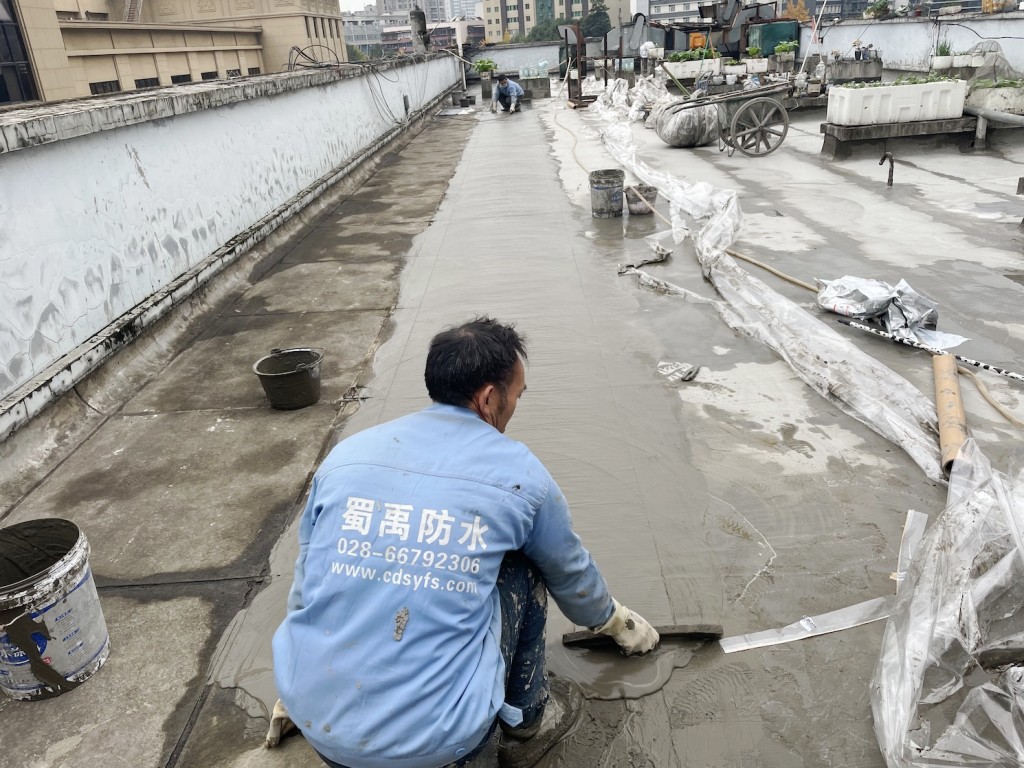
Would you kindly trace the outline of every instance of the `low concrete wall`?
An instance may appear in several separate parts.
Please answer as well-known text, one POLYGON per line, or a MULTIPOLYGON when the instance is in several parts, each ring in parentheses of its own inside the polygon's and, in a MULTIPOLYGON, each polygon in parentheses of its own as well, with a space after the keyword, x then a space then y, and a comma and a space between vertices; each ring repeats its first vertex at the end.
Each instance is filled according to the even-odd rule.
MULTIPOLYGON (((851 20, 832 25, 826 24, 820 48, 824 56, 829 56, 831 51, 838 50, 845 58, 853 58, 853 41, 858 40, 865 46, 870 44, 879 51, 885 70, 912 72, 926 72, 930 67, 930 59, 936 49, 938 41, 944 39, 949 41, 954 51, 966 51, 979 43, 991 40, 998 43, 1010 65, 1017 70, 1024 72, 1024 13, 1013 12, 981 16, 947 16, 940 19, 909 18, 874 21, 851 20)), ((816 54, 819 50, 818 44, 812 42, 810 28, 805 26, 801 28, 800 55, 816 54)))
POLYGON ((349 169, 405 130, 411 120, 431 108, 461 80, 456 60, 446 54, 400 60, 373 72, 358 66, 263 76, 235 82, 202 83, 114 97, 77 100, 0 114, 0 214, 4 223, 0 242, 0 440, 168 310, 301 209, 349 169))
POLYGON ((556 70, 559 62, 559 50, 560 44, 556 42, 545 42, 534 44, 527 44, 488 46, 473 55, 471 60, 484 59, 490 59, 494 61, 497 67, 497 71, 508 74, 517 74, 521 67, 534 67, 543 61, 547 62, 546 68, 556 70))

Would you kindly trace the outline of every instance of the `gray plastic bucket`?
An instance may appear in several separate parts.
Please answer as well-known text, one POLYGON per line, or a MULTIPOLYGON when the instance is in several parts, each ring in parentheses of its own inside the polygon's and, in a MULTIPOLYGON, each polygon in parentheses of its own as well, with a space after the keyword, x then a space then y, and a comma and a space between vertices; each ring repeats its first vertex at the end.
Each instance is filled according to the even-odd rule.
POLYGON ((73 522, 56 518, 28 521, 0 529, 0 689, 9 697, 22 700, 35 700, 55 697, 76 687, 90 677, 103 665, 109 653, 109 638, 92 574, 88 564, 89 546, 85 536, 73 522))
POLYGON ((630 215, 649 215, 653 213, 652 208, 647 205, 644 201, 645 200, 651 204, 651 206, 655 205, 657 199, 658 189, 653 186, 638 184, 625 189, 625 198, 630 215))
POLYGON ((253 366, 253 370, 259 379, 271 406, 276 409, 291 410, 302 408, 316 403, 320 400, 321 386, 320 366, 323 359, 322 351, 309 348, 294 348, 290 349, 273 349, 271 354, 260 359, 253 366))
POLYGON ((622 215, 623 205, 623 187, 625 174, 623 170, 611 169, 594 171, 589 174, 592 208, 592 216, 596 218, 603 218, 618 217, 622 215))

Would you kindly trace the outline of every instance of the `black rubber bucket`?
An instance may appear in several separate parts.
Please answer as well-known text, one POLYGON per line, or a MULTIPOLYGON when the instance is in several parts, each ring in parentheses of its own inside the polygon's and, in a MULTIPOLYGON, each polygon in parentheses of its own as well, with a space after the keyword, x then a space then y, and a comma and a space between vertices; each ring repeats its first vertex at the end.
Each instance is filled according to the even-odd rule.
POLYGON ((322 351, 309 348, 273 349, 270 355, 263 357, 254 364, 253 371, 258 377, 271 406, 276 409, 285 410, 294 410, 317 403, 320 399, 321 387, 320 365, 323 359, 322 351))

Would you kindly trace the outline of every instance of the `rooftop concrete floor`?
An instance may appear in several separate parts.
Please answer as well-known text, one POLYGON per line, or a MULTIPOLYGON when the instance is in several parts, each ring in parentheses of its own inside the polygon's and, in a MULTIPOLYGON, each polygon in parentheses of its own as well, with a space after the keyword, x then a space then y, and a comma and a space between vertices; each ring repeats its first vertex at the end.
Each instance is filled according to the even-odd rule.
MULTIPOLYGON (((904 453, 812 392, 769 350, 727 328, 711 305, 653 291, 616 272, 617 264, 650 254, 643 237, 665 228, 658 217, 591 218, 587 171, 616 166, 599 141, 597 116, 542 99, 520 114, 440 117, 360 188, 341 198, 274 255, 276 266, 181 332, 177 344, 153 351, 146 378, 118 369, 117 361, 0 450, 21 471, 0 471, 0 523, 55 515, 75 520, 86 532, 112 643, 111 659, 85 686, 46 702, 0 701, 3 732, 2 768, 77 766, 316 766, 320 763, 300 737, 264 751, 267 707, 274 701, 268 639, 282 615, 296 549, 293 523, 318 458, 341 436, 425 406, 422 372, 428 338, 440 328, 483 312, 518 324, 529 340, 528 392, 508 430, 544 460, 569 498, 578 530, 619 598, 655 623, 720 622, 728 635, 759 631, 890 593, 906 510, 940 514, 946 495, 904 453), (293 413, 270 410, 249 367, 272 347, 318 346, 326 349, 322 403, 293 413), (695 381, 675 384, 657 373, 660 360, 701 364, 695 381)), ((971 337, 960 353, 1017 371, 1024 356, 1022 202, 1014 194, 1024 155, 1023 138, 1004 131, 986 153, 966 154, 937 142, 895 144, 895 185, 888 189, 876 153, 833 164, 818 157, 822 113, 797 114, 783 148, 763 159, 669 148, 638 124, 632 129, 640 157, 657 169, 739 191, 745 216, 739 250, 806 281, 850 275, 907 282, 940 302, 940 329, 971 337)), ((563 651, 556 641, 568 624, 555 612, 549 626, 550 667, 581 679, 594 697, 578 732, 543 761, 545 766, 883 766, 871 726, 868 689, 884 625, 880 622, 807 640, 724 656, 717 645, 669 647, 659 658, 627 660, 563 651)), ((996 467, 1019 461, 1020 434, 965 385, 968 424, 996 467)), ((931 368, 926 354, 856 335, 855 341, 931 397, 931 368)), ((716 299, 685 242, 651 274, 716 299)), ((1024 413, 1020 386, 987 374, 988 389, 1020 418, 1024 413)), ((811 292, 763 274, 773 287, 817 315, 811 292)))

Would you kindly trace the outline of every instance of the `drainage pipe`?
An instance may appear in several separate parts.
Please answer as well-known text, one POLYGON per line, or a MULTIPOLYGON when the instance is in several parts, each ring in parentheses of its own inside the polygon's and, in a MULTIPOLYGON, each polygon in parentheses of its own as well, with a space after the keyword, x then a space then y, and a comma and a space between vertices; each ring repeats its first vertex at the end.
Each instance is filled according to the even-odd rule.
POLYGON ((966 419, 959 386, 956 358, 951 354, 933 355, 932 359, 936 398, 936 407, 938 420, 941 457, 941 465, 945 474, 949 476, 961 446, 967 438, 966 419))
POLYGON ((1011 125, 1024 127, 1024 115, 1020 115, 984 108, 965 106, 964 113, 987 119, 993 122, 999 122, 1006 123, 1011 125))

